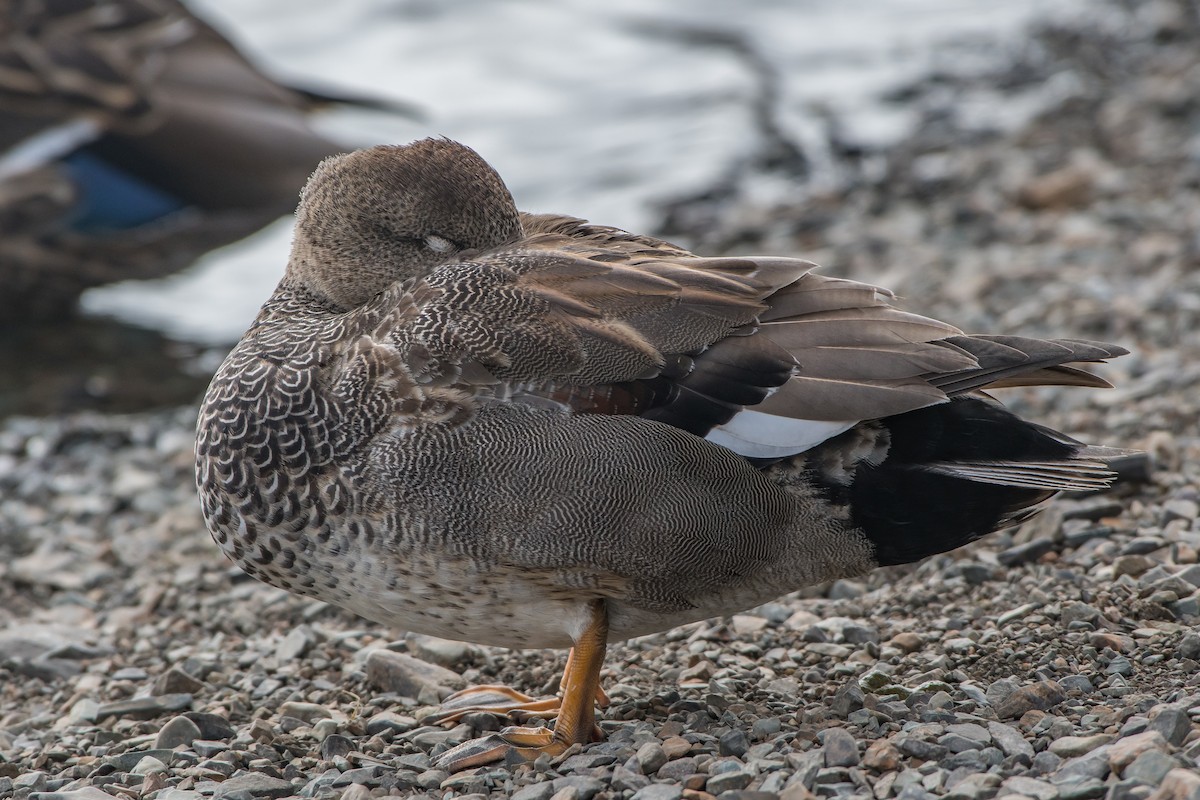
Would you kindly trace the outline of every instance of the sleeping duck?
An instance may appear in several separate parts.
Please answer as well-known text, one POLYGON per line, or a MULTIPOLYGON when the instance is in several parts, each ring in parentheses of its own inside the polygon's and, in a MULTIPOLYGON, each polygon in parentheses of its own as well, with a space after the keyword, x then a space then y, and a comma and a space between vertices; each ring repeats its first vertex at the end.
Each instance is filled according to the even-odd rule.
POLYGON ((667 242, 564 216, 521 214, 500 178, 473 150, 449 140, 428 139, 405 146, 377 147, 325 160, 303 190, 290 260, 275 292, 214 377, 200 411, 196 455, 202 508, 214 540, 244 571, 272 585, 338 605, 382 624, 437 636, 516 648, 572 648, 559 697, 542 701, 505 689, 483 686, 450 699, 439 718, 450 721, 477 709, 556 716, 554 727, 512 727, 444 753, 439 764, 451 770, 486 762, 512 751, 531 758, 598 737, 594 717, 606 644, 755 606, 797 589, 950 550, 1025 518, 1055 492, 1102 489, 1113 478, 1104 460, 1114 454, 1015 416, 982 391, 1007 385, 1108 385, 1076 365, 1121 355, 1123 348, 1095 342, 965 334, 951 325, 900 310, 886 289, 818 274, 810 262, 782 257, 700 257, 667 242))

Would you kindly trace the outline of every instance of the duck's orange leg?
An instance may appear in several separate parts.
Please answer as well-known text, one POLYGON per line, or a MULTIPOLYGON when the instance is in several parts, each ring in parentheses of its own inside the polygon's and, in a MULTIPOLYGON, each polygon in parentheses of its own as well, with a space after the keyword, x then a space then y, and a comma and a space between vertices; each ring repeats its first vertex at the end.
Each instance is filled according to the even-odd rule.
MULTIPOLYGON (((440 711, 425 717, 424 721, 434 724, 454 723, 459 721, 467 714, 482 712, 509 716, 518 723, 533 718, 552 719, 558 715, 575 657, 575 648, 570 648, 559 688, 559 696, 547 698, 534 698, 505 685, 495 684, 475 686, 453 693, 444 700, 440 711)), ((595 701, 600 708, 605 708, 611 703, 609 698, 597 682, 595 701)))
MULTIPOLYGON (((557 717, 553 728, 521 727, 508 727, 496 734, 467 742, 442 754, 434 764, 439 768, 454 771, 489 763, 502 758, 514 751, 523 758, 533 760, 543 753, 559 755, 574 743, 585 743, 599 739, 599 731, 595 724, 595 706, 598 698, 608 699, 600 689, 600 673, 605 655, 608 629, 607 611, 603 599, 590 603, 590 618, 575 643, 561 682, 562 696, 548 701, 522 701, 514 711, 529 711, 536 715, 552 710, 548 708, 529 709, 529 703, 557 703, 557 717)), ((495 711, 495 706, 477 706, 470 710, 495 711)), ((460 709, 454 712, 459 716, 469 711, 460 709)), ((496 687, 479 687, 489 692, 496 687)), ((512 696, 526 697, 512 691, 512 696)))

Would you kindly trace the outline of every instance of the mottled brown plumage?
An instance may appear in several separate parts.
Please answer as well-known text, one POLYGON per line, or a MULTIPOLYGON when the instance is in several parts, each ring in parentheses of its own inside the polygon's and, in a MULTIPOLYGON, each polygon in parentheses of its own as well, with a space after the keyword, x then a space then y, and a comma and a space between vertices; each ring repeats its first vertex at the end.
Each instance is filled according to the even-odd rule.
MULTIPOLYGON (((951 549, 1016 519, 1058 489, 1099 489, 1109 480, 1100 451, 1021 420, 974 392, 996 382, 1105 383, 1066 364, 1120 355, 1121 348, 1088 342, 967 336, 951 325, 897 310, 886 290, 814 273, 807 261, 765 257, 702 258, 658 240, 559 216, 519 214, 498 176, 474 152, 451 141, 426 140, 403 147, 381 147, 328 160, 316 171, 303 195, 292 257, 278 289, 214 378, 198 422, 197 472, 204 512, 216 541, 245 571, 277 586, 332 602, 386 624, 442 636, 515 647, 562 647, 589 641, 585 667, 569 672, 558 744, 588 738, 596 640, 625 638, 752 606, 804 586, 951 549)), ((537 739, 523 732, 507 737, 515 745, 537 739)))

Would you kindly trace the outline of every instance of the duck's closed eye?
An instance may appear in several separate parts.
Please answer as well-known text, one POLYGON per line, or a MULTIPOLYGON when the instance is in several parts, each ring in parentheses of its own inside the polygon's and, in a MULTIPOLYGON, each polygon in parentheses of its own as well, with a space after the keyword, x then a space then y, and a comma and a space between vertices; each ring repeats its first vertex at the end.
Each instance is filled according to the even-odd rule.
POLYGON ((424 245, 430 250, 437 253, 447 253, 457 249, 456 245, 451 241, 443 237, 436 235, 428 235, 422 240, 424 245))

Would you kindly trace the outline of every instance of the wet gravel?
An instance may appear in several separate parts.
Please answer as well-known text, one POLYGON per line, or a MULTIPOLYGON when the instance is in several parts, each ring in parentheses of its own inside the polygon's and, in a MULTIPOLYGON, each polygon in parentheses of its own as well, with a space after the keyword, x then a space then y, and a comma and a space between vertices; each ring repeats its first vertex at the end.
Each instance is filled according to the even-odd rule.
POLYGON ((465 684, 502 681, 538 694, 555 691, 564 653, 506 651, 385 630, 343 612, 260 585, 224 562, 202 527, 190 475, 194 408, 136 415, 11 418, 0 425, 0 797, 41 800, 206 800, 212 798, 514 797, 523 800, 766 798, 1125 800, 1200 799, 1200 456, 1200 236, 1200 17, 1193 3, 1148 2, 1098 15, 1084 27, 1039 31, 1001 72, 935 76, 907 90, 903 99, 929 107, 929 124, 886 153, 842 147, 840 179, 783 207, 733 209, 698 238, 706 251, 768 249, 808 256, 832 272, 898 288, 908 306, 974 330, 1103 338, 1135 351, 1102 370, 1119 388, 1106 392, 1038 390, 1003 395, 1017 409, 1089 440, 1148 451, 1122 464, 1123 482, 1103 495, 1058 498, 1042 516, 953 554, 808 590, 738 615, 679 628, 611 648, 603 676, 612 702, 601 718, 608 740, 552 759, 448 774, 430 767, 436 754, 498 723, 484 714, 447 729, 421 722, 442 697, 465 684), (981 129, 968 118, 972 103, 1030 100, 1041 109, 1013 131, 981 129))

